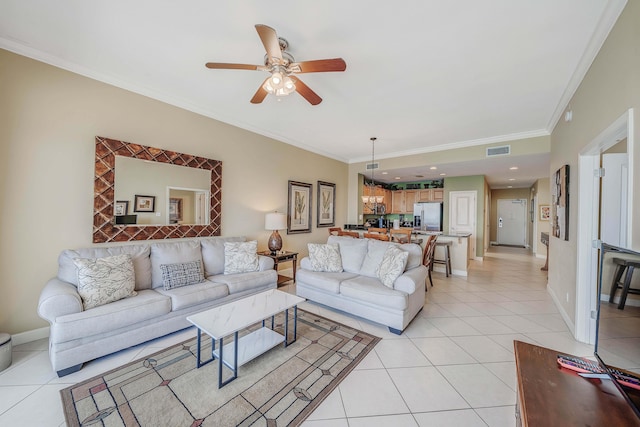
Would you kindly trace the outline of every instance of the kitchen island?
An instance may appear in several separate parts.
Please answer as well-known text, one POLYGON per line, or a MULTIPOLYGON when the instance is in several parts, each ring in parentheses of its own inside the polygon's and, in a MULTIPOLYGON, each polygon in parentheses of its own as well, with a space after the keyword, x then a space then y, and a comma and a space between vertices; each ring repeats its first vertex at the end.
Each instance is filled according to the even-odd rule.
MULTIPOLYGON (((426 243, 426 236, 436 234, 437 236, 437 242, 452 242, 449 247, 451 264, 451 272, 453 275, 464 276, 468 275, 469 260, 471 257, 469 253, 470 249, 469 241, 470 233, 462 234, 449 234, 437 233, 426 231, 413 231, 418 236, 424 236, 423 239, 426 243)), ((443 260, 445 256, 444 252, 445 248, 442 246, 436 246, 436 252, 434 256, 437 259, 443 260)), ((445 266, 436 264, 433 271, 445 272, 445 266)))

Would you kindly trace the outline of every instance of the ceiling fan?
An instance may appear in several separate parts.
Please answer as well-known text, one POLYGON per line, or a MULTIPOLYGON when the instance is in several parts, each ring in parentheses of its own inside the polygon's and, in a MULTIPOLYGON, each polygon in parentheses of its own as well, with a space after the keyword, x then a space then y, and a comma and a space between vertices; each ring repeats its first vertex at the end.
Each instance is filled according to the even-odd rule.
POLYGON ((274 29, 266 25, 258 24, 255 27, 267 53, 264 61, 265 65, 257 65, 207 62, 206 67, 212 69, 230 69, 266 71, 270 74, 252 98, 250 103, 259 104, 264 100, 267 94, 273 94, 277 96, 284 96, 296 91, 312 105, 318 105, 323 99, 299 79, 295 74, 319 72, 329 72, 346 71, 346 62, 340 58, 296 62, 291 54, 287 52, 288 42, 284 39, 278 37, 274 29))

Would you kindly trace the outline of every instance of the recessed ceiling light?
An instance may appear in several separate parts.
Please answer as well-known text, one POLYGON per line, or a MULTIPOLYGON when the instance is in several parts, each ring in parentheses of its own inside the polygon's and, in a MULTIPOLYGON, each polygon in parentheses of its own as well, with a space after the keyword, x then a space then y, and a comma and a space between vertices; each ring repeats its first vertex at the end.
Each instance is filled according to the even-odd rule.
POLYGON ((399 180, 402 178, 400 177, 395 177, 395 180, 399 180))
POLYGON ((510 185, 506 188, 512 188, 514 187, 510 185))
POLYGON ((383 175, 387 175, 389 173, 385 171, 384 171, 380 173, 383 175))
POLYGON ((514 181, 517 179, 513 178, 510 178, 509 181, 514 181))
POLYGON ((518 170, 518 167, 517 166, 513 166, 513 167, 508 168, 511 170, 518 170))
POLYGON ((446 173, 440 173, 440 176, 446 176, 446 173))
POLYGON ((436 166, 432 166, 431 168, 430 166, 430 170, 437 170, 437 167, 436 166))
POLYGON ((415 175, 416 178, 422 178, 425 176, 421 175, 415 175))

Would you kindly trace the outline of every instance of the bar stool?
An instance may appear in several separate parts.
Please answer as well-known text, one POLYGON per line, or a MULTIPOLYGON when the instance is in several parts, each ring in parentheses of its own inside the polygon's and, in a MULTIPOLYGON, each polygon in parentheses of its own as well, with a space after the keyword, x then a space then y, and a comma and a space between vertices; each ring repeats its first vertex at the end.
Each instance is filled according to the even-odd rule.
POLYGON ((629 293, 634 294, 640 294, 640 290, 636 289, 630 288, 632 276, 635 268, 640 268, 640 261, 636 261, 619 258, 613 258, 613 263, 617 265, 617 267, 611 287, 610 292, 609 302, 613 303, 616 292, 618 288, 622 289, 618 306, 618 309, 623 310, 626 302, 627 296, 629 293), (623 282, 620 281, 626 269, 626 274, 623 282))
POLYGON ((444 259, 439 259, 433 258, 432 263, 437 264, 445 264, 446 277, 448 277, 451 273, 450 247, 453 243, 450 241, 436 241, 436 246, 443 247, 444 253, 444 259))

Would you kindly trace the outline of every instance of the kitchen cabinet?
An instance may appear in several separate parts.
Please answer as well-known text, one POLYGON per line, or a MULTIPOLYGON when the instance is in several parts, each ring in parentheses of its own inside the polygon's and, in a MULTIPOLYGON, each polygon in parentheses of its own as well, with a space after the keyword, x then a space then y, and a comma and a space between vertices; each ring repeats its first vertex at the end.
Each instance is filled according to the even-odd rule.
POLYGON ((444 198, 444 189, 440 188, 434 189, 428 189, 418 190, 418 202, 442 202, 444 198))
MULTIPOLYGON (((381 203, 385 205, 388 214, 388 208, 391 202, 391 191, 382 188, 376 185, 374 193, 375 196, 383 196, 385 200, 381 203)), ((380 214, 380 212, 373 212, 372 209, 368 208, 366 204, 363 204, 363 214, 380 214)), ((370 196, 371 192, 370 187, 364 185, 362 195, 365 196, 370 196)))
POLYGON ((404 191, 405 195, 405 202, 404 209, 402 213, 409 214, 413 214, 414 208, 414 204, 418 202, 419 191, 417 190, 406 190, 404 191))
POLYGON ((405 194, 404 190, 397 190, 392 192, 392 206, 391 213, 398 214, 404 212, 405 204, 405 194))

